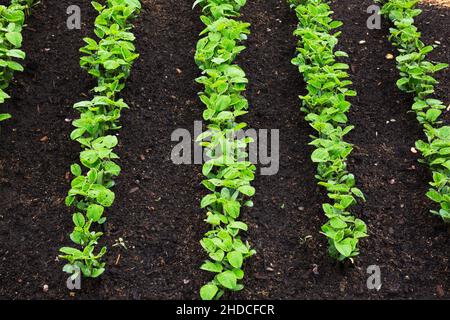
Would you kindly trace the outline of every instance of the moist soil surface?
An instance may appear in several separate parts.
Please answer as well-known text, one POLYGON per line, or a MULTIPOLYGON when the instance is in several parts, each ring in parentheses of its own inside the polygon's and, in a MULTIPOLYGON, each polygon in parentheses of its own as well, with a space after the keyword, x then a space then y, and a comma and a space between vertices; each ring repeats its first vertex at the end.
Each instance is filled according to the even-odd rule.
MULTIPOLYGON (((70 141, 71 121, 78 116, 71 106, 76 102, 90 98, 95 82, 78 66, 83 37, 92 35, 95 13, 87 0, 55 1, 43 0, 33 9, 24 32, 25 72, 18 74, 8 90, 12 97, 0 109, 13 114, 13 119, 2 123, 0 138, 0 299, 197 299, 199 287, 211 278, 209 273, 198 270, 205 256, 198 242, 208 227, 203 221, 205 213, 198 205, 204 193, 200 165, 174 165, 170 159, 171 151, 177 142, 171 142, 171 134, 177 127, 193 131, 194 121, 201 119, 202 107, 197 97, 201 87, 193 81, 200 74, 193 58, 196 42, 203 27, 190 0, 144 0, 142 14, 135 24, 136 45, 141 56, 135 64, 122 96, 131 108, 122 115, 118 151, 123 172, 117 181, 115 206, 109 210, 103 243, 108 246, 107 271, 99 280, 83 280, 81 290, 70 293, 66 286, 67 275, 61 271, 64 262, 57 260, 59 247, 70 244, 69 235, 73 226, 70 211, 63 203, 70 181, 69 166, 77 160, 80 149, 77 143, 70 141), (82 30, 68 30, 66 7, 76 4, 81 8, 82 30), (116 245, 120 237, 127 247, 116 245)), ((351 76, 359 96, 353 98, 349 121, 357 127, 347 137, 356 147, 349 160, 349 167, 367 197, 367 202, 356 207, 354 212, 368 223, 370 237, 361 241, 361 254, 354 265, 336 263, 328 256, 326 239, 318 232, 326 220, 320 208, 326 194, 314 181, 315 167, 310 158, 311 148, 308 144, 313 131, 304 120, 298 96, 306 90, 301 75, 290 62, 295 52, 296 40, 292 33, 296 25, 295 15, 284 0, 251 0, 242 11, 242 19, 252 24, 252 33, 246 43, 248 49, 236 59, 246 72, 250 81, 246 94, 252 107, 245 119, 253 129, 280 129, 280 171, 275 176, 256 176, 255 207, 242 213, 242 219, 249 223, 248 239, 259 253, 246 263, 245 290, 225 298, 252 299, 315 299, 450 298, 449 264, 450 232, 443 222, 428 212, 434 205, 425 196, 430 178, 428 170, 417 162, 419 155, 410 151, 415 141, 422 138, 422 132, 410 110, 412 96, 399 92, 395 85, 398 75, 394 60, 386 59, 386 54, 396 52, 387 39, 389 23, 383 20, 381 31, 366 28, 367 10, 372 1, 332 1, 336 18, 344 22, 339 48, 350 54, 351 76), (367 289, 367 267, 377 265, 381 268, 382 286, 379 291, 367 289)), ((450 9, 438 6, 422 5, 424 12, 417 22, 426 43, 441 42, 429 58, 450 63, 450 9)), ((438 74, 437 96, 449 103, 449 70, 438 74)))

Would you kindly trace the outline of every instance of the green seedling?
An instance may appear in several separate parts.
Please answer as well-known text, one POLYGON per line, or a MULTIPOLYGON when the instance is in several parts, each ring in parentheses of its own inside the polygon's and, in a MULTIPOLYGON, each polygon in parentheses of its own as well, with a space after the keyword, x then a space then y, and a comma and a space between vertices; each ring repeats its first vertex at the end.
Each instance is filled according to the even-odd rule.
POLYGON ((419 0, 392 0, 388 1, 379 1, 384 4, 380 13, 390 18, 394 26, 390 30, 390 40, 398 49, 399 54, 396 59, 398 69, 400 73, 400 79, 396 82, 399 89, 414 95, 414 102, 412 109, 424 131, 426 139, 417 141, 416 146, 424 158, 421 162, 428 164, 432 172, 433 180, 430 184, 432 188, 428 192, 426 196, 440 205, 440 210, 430 210, 434 214, 441 217, 446 223, 450 223, 450 126, 443 125, 440 117, 446 108, 442 101, 429 97, 435 92, 434 88, 438 81, 432 76, 437 72, 449 66, 443 63, 435 63, 427 60, 427 55, 435 48, 425 44, 420 40, 421 34, 415 25, 414 18, 421 14, 421 10, 416 8, 419 0))
MULTIPOLYGON (((24 60, 26 55, 24 51, 21 50, 23 39, 22 32, 25 21, 25 17, 31 7, 35 4, 36 0, 12 0, 9 6, 0 5, 0 103, 4 103, 10 97, 5 91, 8 87, 16 71, 22 72, 24 69, 19 61, 24 60)), ((11 118, 10 114, 2 113, 4 114, 0 114, 0 122, 11 118)))
POLYGON ((202 183, 210 192, 201 200, 201 207, 207 210, 206 222, 211 226, 211 231, 207 232, 201 241, 201 245, 210 257, 200 269, 214 273, 214 279, 200 289, 200 297, 205 300, 219 299, 226 290, 239 291, 244 287, 241 282, 244 276, 243 265, 245 260, 256 253, 248 243, 240 239, 240 232, 247 231, 248 226, 239 220, 242 208, 253 204, 247 199, 253 196, 256 190, 250 185, 254 179, 255 167, 252 163, 240 160, 245 154, 245 150, 252 141, 247 138, 232 140, 233 134, 244 128, 247 124, 237 122, 237 117, 247 113, 248 102, 242 94, 248 82, 244 71, 233 62, 239 53, 246 49, 240 42, 246 39, 249 32, 249 24, 237 20, 240 8, 245 5, 246 0, 197 0, 194 5, 201 5, 203 14, 200 18, 206 27, 201 33, 202 38, 198 42, 195 57, 195 61, 204 74, 196 80, 205 87, 199 95, 204 107, 203 118, 208 124, 208 132, 197 137, 210 159, 203 166, 202 172, 206 178, 202 183))
POLYGON ((115 195, 111 188, 115 185, 114 178, 120 174, 121 168, 116 162, 119 157, 113 150, 118 145, 118 138, 110 133, 120 129, 119 121, 122 110, 128 108, 127 104, 121 99, 117 99, 116 95, 125 87, 125 81, 128 77, 133 63, 139 55, 135 51, 134 36, 130 31, 132 27, 130 21, 136 18, 141 8, 140 2, 136 0, 107 0, 104 5, 97 2, 92 2, 93 6, 99 13, 95 21, 95 33, 99 40, 85 38, 86 45, 79 50, 85 54, 81 59, 80 65, 98 80, 98 85, 93 89, 96 95, 91 101, 83 101, 75 104, 74 108, 80 112, 80 118, 72 122, 75 128, 71 134, 71 139, 80 143, 83 150, 80 154, 80 164, 71 165, 71 172, 74 177, 66 201, 66 206, 73 206, 76 211, 73 215, 74 229, 70 236, 73 243, 83 249, 69 248, 65 247, 59 250, 63 253, 60 257, 68 261, 63 270, 70 273, 79 268, 85 277, 99 277, 105 270, 105 263, 100 261, 106 252, 106 247, 102 248, 98 254, 94 253, 99 239, 104 233, 92 230, 97 226, 106 222, 105 209, 113 205, 115 195))
POLYGON ((347 171, 347 158, 353 149, 352 145, 344 141, 345 136, 354 128, 348 125, 347 113, 351 106, 346 97, 356 96, 356 92, 350 89, 351 82, 347 72, 348 64, 337 62, 337 57, 348 57, 345 52, 335 50, 340 33, 334 30, 343 24, 333 19, 330 7, 325 0, 288 0, 296 13, 299 23, 294 33, 299 39, 297 55, 292 61, 299 69, 307 85, 307 94, 300 97, 302 101, 302 110, 306 115, 306 119, 317 133, 310 144, 316 148, 311 157, 313 162, 318 164, 318 169, 316 177, 320 185, 325 187, 332 202, 323 205, 323 210, 329 221, 322 227, 322 233, 328 238, 330 255, 340 261, 347 259, 352 259, 359 254, 358 242, 362 238, 367 237, 367 226, 362 220, 356 218, 350 211, 351 206, 356 204, 358 199, 364 200, 364 194, 356 187, 355 176, 347 171))

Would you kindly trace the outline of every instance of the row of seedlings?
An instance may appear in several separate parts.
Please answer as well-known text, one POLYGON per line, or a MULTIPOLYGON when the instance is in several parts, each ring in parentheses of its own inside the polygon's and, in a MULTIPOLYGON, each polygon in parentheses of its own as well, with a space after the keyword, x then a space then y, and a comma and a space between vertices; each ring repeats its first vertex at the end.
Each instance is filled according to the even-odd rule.
POLYGON ((118 176, 122 168, 115 162, 119 157, 113 150, 118 143, 117 136, 110 134, 120 129, 119 120, 122 110, 128 107, 126 103, 117 96, 125 86, 125 82, 130 73, 133 62, 138 58, 133 42, 136 38, 131 31, 132 27, 131 21, 136 18, 142 6, 138 0, 106 0, 104 4, 93 2, 94 8, 99 12, 95 22, 95 34, 100 40, 88 38, 83 39, 88 44, 79 50, 85 54, 81 59, 81 66, 97 79, 98 83, 94 89, 95 97, 89 101, 83 101, 75 104, 74 108, 80 112, 80 118, 72 122, 76 128, 71 134, 71 139, 79 142, 83 150, 80 154, 80 161, 82 166, 74 163, 71 167, 71 172, 75 177, 72 181, 70 190, 66 199, 66 205, 75 207, 75 211, 73 215, 74 231, 69 235, 76 247, 64 247, 60 249, 62 254, 60 258, 68 261, 62 270, 71 274, 74 279, 81 273, 86 277, 98 277, 105 271, 105 263, 101 261, 106 251, 106 247, 96 250, 99 238, 104 234, 98 230, 98 226, 104 223, 106 219, 104 214, 105 208, 111 207, 115 198, 115 194, 111 189, 114 185, 114 177, 118 176))
POLYGON ((431 97, 435 91, 434 87, 439 82, 432 76, 437 72, 449 66, 443 63, 435 63, 427 60, 427 54, 434 50, 433 46, 427 45, 420 40, 421 34, 415 24, 414 18, 422 13, 416 6, 420 0, 392 0, 384 2, 381 13, 392 21, 393 26, 390 30, 390 40, 398 49, 399 54, 396 59, 397 67, 400 72, 400 79, 396 82, 399 89, 414 95, 414 102, 412 109, 424 131, 427 140, 420 140, 416 142, 416 147, 421 153, 424 158, 423 162, 429 165, 433 178, 430 189, 427 194, 429 198, 440 205, 440 211, 432 210, 431 212, 441 217, 445 222, 450 223, 450 126, 443 125, 440 117, 446 108, 442 101, 431 97))
POLYGON ((254 204, 247 199, 256 193, 250 182, 254 180, 255 166, 246 159, 248 146, 253 140, 245 137, 239 138, 238 132, 247 127, 246 123, 238 122, 237 117, 247 114, 248 102, 242 94, 248 81, 244 72, 234 61, 238 54, 246 48, 239 43, 248 37, 250 24, 237 20, 240 9, 246 4, 246 0, 197 0, 194 5, 201 5, 202 13, 201 20, 206 26, 197 45, 195 60, 203 75, 196 80, 205 87, 199 95, 205 107, 203 117, 207 124, 207 130, 197 139, 205 149, 208 160, 204 163, 202 171, 206 178, 202 184, 211 192, 202 199, 200 206, 208 211, 206 221, 212 228, 206 233, 200 243, 210 258, 200 268, 214 274, 214 279, 200 289, 200 297, 205 300, 219 299, 226 290, 238 291, 244 288, 241 282, 244 276, 243 266, 244 260, 256 253, 240 236, 240 231, 247 231, 248 226, 238 219, 244 206, 250 207, 254 204))
POLYGON ((354 128, 348 124, 347 113, 351 106, 346 97, 356 96, 356 92, 348 88, 352 84, 347 73, 348 64, 337 62, 337 57, 348 57, 345 52, 335 50, 340 32, 333 31, 343 23, 332 19, 333 12, 327 2, 323 0, 288 0, 295 12, 299 21, 298 27, 293 34, 299 38, 297 50, 297 55, 291 62, 299 68, 307 85, 307 94, 300 97, 302 101, 302 110, 306 115, 306 119, 317 133, 311 144, 315 149, 312 155, 312 161, 318 165, 317 178, 318 184, 326 188, 328 196, 332 203, 323 204, 323 210, 328 219, 327 223, 322 227, 322 233, 327 237, 329 244, 329 252, 332 257, 340 261, 351 259, 359 254, 358 244, 360 239, 367 236, 367 228, 365 223, 350 212, 350 208, 357 203, 358 198, 364 200, 364 195, 355 185, 355 177, 347 170, 347 158, 352 151, 352 145, 344 141, 344 137, 354 128))
MULTIPOLYGON (((9 6, 0 5, 0 74, 0 103, 4 103, 10 97, 5 91, 8 87, 13 77, 15 71, 22 72, 24 69, 22 65, 16 61, 25 59, 26 54, 21 49, 23 40, 22 33, 26 15, 35 3, 35 0, 12 0, 9 6)), ((0 121, 3 121, 12 117, 10 114, 4 113, 0 115, 0 121)))

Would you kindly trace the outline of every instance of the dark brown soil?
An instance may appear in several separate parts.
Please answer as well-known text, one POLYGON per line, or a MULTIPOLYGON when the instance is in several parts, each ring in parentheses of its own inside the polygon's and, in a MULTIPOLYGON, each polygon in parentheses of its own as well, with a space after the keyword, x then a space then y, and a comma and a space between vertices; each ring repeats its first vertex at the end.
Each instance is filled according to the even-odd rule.
MULTIPOLYGON (((84 281, 73 298, 65 286, 66 275, 61 272, 63 263, 56 260, 58 248, 69 243, 68 235, 72 227, 70 212, 63 203, 69 184, 67 173, 70 164, 77 160, 79 148, 68 136, 72 128, 69 120, 77 116, 72 107, 73 103, 88 98, 94 81, 79 67, 79 49, 83 37, 91 34, 95 13, 87 0, 43 1, 34 9, 23 38, 27 54, 26 73, 18 74, 10 89, 13 98, 0 108, 13 114, 14 119, 2 124, 0 138, 0 299, 196 299, 199 288, 210 276, 198 268, 205 256, 198 242, 207 228, 199 202, 205 191, 201 186, 200 165, 178 166, 170 162, 171 134, 177 128, 193 129, 194 120, 201 120, 201 108, 196 95, 201 88, 192 81, 199 73, 193 61, 194 48, 202 27, 190 1, 144 0, 144 10, 136 25, 137 48, 141 55, 122 95, 132 108, 123 114, 119 151, 123 171, 115 190, 117 198, 114 208, 110 210, 104 241, 109 247, 107 271, 101 279, 84 281), (74 3, 82 8, 82 30, 68 30, 66 26, 66 8, 74 3), (128 249, 113 245, 120 238, 124 239, 128 249)), ((259 299, 313 299, 450 298, 449 263, 449 229, 427 211, 433 206, 424 196, 430 176, 426 169, 417 164, 418 156, 409 150, 422 135, 414 116, 408 113, 412 97, 400 93, 394 85, 398 75, 394 60, 387 60, 384 55, 395 52, 387 40, 388 23, 384 21, 382 30, 371 31, 366 28, 366 10, 372 1, 334 1, 335 16, 345 22, 339 47, 350 54, 351 73, 359 96, 354 98, 349 120, 357 127, 348 137, 356 148, 350 159, 350 167, 369 200, 355 210, 368 224, 371 237, 362 241, 362 253, 355 266, 338 265, 328 257, 326 240, 318 233, 325 220, 320 208, 325 195, 314 181, 315 168, 310 159, 309 136, 312 132, 299 110, 298 96, 305 89, 300 74, 290 63, 295 51, 295 16, 284 0, 251 0, 243 10, 243 19, 252 23, 252 33, 247 44, 248 48, 238 59, 250 79, 247 95, 252 107, 245 120, 255 129, 280 129, 280 173, 275 176, 257 176, 255 207, 242 215, 251 227, 247 236, 259 253, 246 266, 246 287, 242 292, 226 298, 259 299), (367 290, 367 266, 376 264, 381 267, 383 286, 379 292, 367 290)), ((442 42, 430 58, 450 63, 450 9, 427 6, 418 23, 427 43, 442 42)), ((439 74, 438 96, 448 103, 450 90, 448 70, 439 74)))

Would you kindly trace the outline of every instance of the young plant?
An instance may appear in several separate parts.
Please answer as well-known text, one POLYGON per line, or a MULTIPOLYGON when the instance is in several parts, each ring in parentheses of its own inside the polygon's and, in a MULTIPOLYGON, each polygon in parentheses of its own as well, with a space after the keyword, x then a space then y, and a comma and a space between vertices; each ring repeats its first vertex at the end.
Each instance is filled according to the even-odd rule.
POLYGON ((207 209, 207 223, 211 225, 211 231, 207 232, 200 243, 208 254, 209 258, 200 269, 214 273, 214 279, 200 289, 200 297, 205 300, 219 299, 226 290, 239 291, 244 287, 240 282, 244 278, 243 264, 246 259, 256 253, 250 247, 249 243, 242 240, 239 233, 248 229, 246 224, 238 220, 243 206, 253 206, 247 198, 253 196, 256 190, 250 185, 254 178, 255 167, 250 161, 244 161, 248 145, 253 140, 246 138, 238 139, 238 131, 246 127, 245 123, 237 122, 237 117, 247 113, 248 102, 242 95, 248 81, 244 71, 237 65, 233 63, 236 57, 245 47, 237 44, 247 38, 249 31, 249 24, 233 19, 239 16, 239 9, 246 4, 246 0, 197 0, 194 5, 200 4, 203 10, 202 21, 206 26, 202 34, 203 38, 198 41, 195 61, 204 74, 196 80, 204 86, 204 91, 200 93, 200 99, 206 107, 203 113, 203 118, 208 124, 208 131, 198 137, 209 159, 203 166, 203 173, 206 178, 202 184, 211 192, 201 200, 201 207, 207 209))
MULTIPOLYGON (((22 30, 24 25, 26 12, 34 5, 35 0, 12 0, 10 5, 7 7, 0 4, 0 103, 4 103, 4 101, 10 97, 5 91, 8 87, 13 77, 15 71, 24 71, 23 66, 16 60, 21 60, 25 59, 25 52, 21 50, 22 44, 22 30)), ((11 114, 0 114, 0 122, 5 120, 11 118, 11 114)))
POLYGON ((288 0, 295 11, 299 21, 298 26, 294 33, 299 39, 297 51, 298 55, 292 61, 298 68, 307 84, 307 94, 301 97, 303 104, 301 110, 306 113, 306 119, 317 133, 311 143, 315 148, 311 158, 313 162, 318 164, 318 171, 316 177, 319 181, 319 185, 325 187, 332 202, 323 205, 323 209, 329 221, 322 227, 322 233, 329 239, 329 252, 332 257, 340 260, 351 259, 359 254, 358 241, 367 236, 367 228, 365 223, 350 213, 350 207, 357 203, 358 198, 364 200, 364 195, 355 185, 355 176, 347 171, 347 158, 352 151, 352 145, 344 141, 344 136, 354 128, 347 125, 348 120, 346 114, 352 105, 345 99, 350 96, 355 96, 356 92, 348 88, 352 83, 348 78, 347 70, 349 65, 335 61, 337 57, 347 57, 346 53, 334 50, 340 33, 333 30, 343 25, 338 21, 334 21, 331 16, 333 12, 325 0, 288 0))
POLYGON ((79 142, 83 150, 80 154, 80 161, 82 166, 74 163, 71 167, 71 171, 74 176, 66 201, 66 205, 75 207, 73 219, 75 227, 69 238, 81 249, 67 247, 61 248, 61 258, 68 261, 63 270, 69 273, 73 273, 80 269, 85 277, 98 277, 105 271, 105 264, 100 260, 106 252, 106 246, 95 254, 95 247, 103 233, 95 230, 95 225, 102 225, 106 220, 104 214, 105 208, 111 207, 116 196, 110 189, 115 185, 114 180, 120 173, 121 169, 115 161, 120 157, 112 151, 118 143, 117 137, 110 134, 120 128, 119 121, 122 109, 128 108, 127 104, 121 99, 117 99, 116 95, 123 89, 133 63, 139 56, 135 51, 134 41, 135 37, 130 31, 132 27, 130 20, 136 18, 140 11, 141 7, 139 0, 106 0, 104 5, 97 2, 91 2, 99 14, 95 21, 95 33, 100 41, 85 37, 86 46, 79 50, 85 54, 81 59, 80 65, 98 80, 98 85, 92 90, 97 94, 92 100, 79 102, 73 106, 81 113, 81 117, 72 123, 76 128, 71 134, 71 139, 79 142))
POLYGON ((432 187, 427 194, 430 199, 440 204, 440 211, 432 210, 431 212, 441 217, 445 222, 450 223, 450 126, 443 125, 439 119, 442 113, 446 108, 441 101, 430 97, 434 92, 434 86, 438 83, 433 74, 448 67, 448 64, 429 62, 426 57, 434 48, 425 44, 420 40, 421 35, 414 23, 414 18, 422 13, 416 6, 419 0, 391 0, 389 1, 379 1, 384 3, 381 13, 388 17, 395 24, 390 30, 390 40, 398 49, 397 66, 400 73, 400 78, 397 82, 398 88, 403 91, 414 94, 414 103, 411 108, 415 113, 418 121, 422 126, 427 139, 417 141, 416 146, 424 158, 423 162, 428 164, 432 172, 433 180, 430 184, 432 187))

